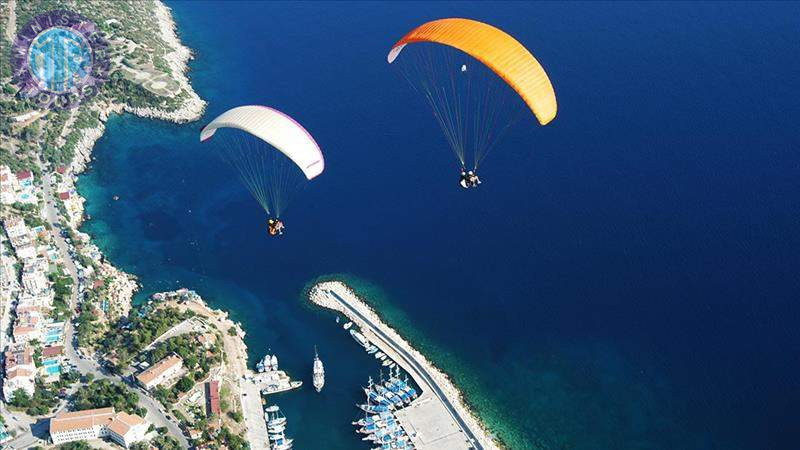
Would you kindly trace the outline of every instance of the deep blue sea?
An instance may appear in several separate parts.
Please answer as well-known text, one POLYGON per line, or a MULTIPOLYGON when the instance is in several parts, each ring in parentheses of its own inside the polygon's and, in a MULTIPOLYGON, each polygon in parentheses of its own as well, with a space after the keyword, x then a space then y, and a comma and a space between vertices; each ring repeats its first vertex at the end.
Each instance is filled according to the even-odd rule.
POLYGON ((800 276, 800 65, 799 4, 697 3, 295 3, 171 2, 183 42, 196 51, 190 74, 194 87, 210 106, 202 121, 182 126, 126 116, 112 118, 95 151, 96 160, 79 184, 92 219, 84 226, 117 265, 141 277, 142 295, 186 285, 199 291, 213 306, 226 308, 245 325, 252 363, 271 348, 291 374, 306 381, 304 389, 273 398, 289 416, 289 432, 300 449, 366 449, 351 427, 360 386, 379 368, 327 314, 310 309, 300 300, 303 287, 318 276, 343 273, 376 302, 390 319, 461 385, 484 419, 512 449, 759 449, 798 448, 800 391, 800 276), (465 193, 457 187, 452 157, 427 106, 386 63, 386 51, 406 32, 423 21, 450 16, 472 17, 505 29, 533 50, 552 78, 559 102, 559 115, 549 126, 517 126, 482 166, 482 188, 465 193), (281 240, 266 237, 264 214, 227 166, 197 139, 201 125, 229 107, 253 103, 273 106, 295 117, 316 137, 326 156, 326 172, 298 195, 285 217, 288 232, 281 240), (327 384, 321 395, 309 387, 314 344, 326 364, 327 384))

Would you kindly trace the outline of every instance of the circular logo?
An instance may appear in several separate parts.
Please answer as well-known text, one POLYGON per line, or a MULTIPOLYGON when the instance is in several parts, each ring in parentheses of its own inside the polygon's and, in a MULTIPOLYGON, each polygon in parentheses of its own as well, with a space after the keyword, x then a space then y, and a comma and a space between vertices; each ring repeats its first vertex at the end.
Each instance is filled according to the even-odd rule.
POLYGON ((22 95, 36 102, 39 106, 57 109, 66 109, 73 108, 96 95, 104 82, 108 79, 110 66, 108 42, 95 24, 79 14, 69 11, 57 10, 38 15, 25 24, 16 37, 11 56, 11 61, 15 83, 20 87, 22 95))

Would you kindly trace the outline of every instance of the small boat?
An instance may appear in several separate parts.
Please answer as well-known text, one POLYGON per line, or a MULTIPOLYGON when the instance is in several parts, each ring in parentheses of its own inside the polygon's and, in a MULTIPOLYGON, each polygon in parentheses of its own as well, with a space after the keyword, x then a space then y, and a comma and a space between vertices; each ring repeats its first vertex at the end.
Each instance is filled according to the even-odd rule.
POLYGON ((365 434, 369 434, 373 433, 378 430, 379 426, 378 423, 372 423, 374 424, 369 424, 362 427, 357 430, 358 433, 365 434))
POLYGON ((256 368, 259 373, 268 372, 278 370, 277 360, 277 356, 275 355, 266 354, 264 358, 257 363, 256 368))
POLYGON ((268 428, 281 426, 286 424, 286 419, 285 417, 281 417, 273 419, 269 419, 267 416, 267 420, 268 428))
POLYGON ((385 354, 381 352, 376 352, 374 356, 376 359, 380 359, 383 358, 385 354))
POLYGON ((349 321, 343 325, 343 329, 347 330, 351 329, 349 328, 354 324, 350 321, 349 321))
POLYGON ((388 358, 384 360, 382 364, 384 366, 388 366, 393 363, 390 359, 389 360, 388 358))
POLYGON ((354 329, 351 329, 350 332, 351 336, 361 345, 366 348, 368 348, 369 344, 369 342, 364 335, 354 329))
POLYGON ((356 406, 367 413, 377 413, 388 412, 389 410, 388 406, 381 404, 377 405, 367 404, 361 404, 356 406))
POLYGON ((282 422, 284 423, 275 423, 271 425, 267 421, 267 431, 271 434, 283 433, 286 429, 286 421, 282 422))
POLYGON ((287 422, 286 417, 282 415, 277 405, 273 405, 265 408, 265 418, 267 422, 269 446, 270 450, 290 450, 293 446, 293 439, 285 437, 285 431, 287 422))
POLYGON ((372 345, 370 347, 366 349, 366 351, 368 354, 372 354, 378 351, 378 349, 376 346, 372 345))

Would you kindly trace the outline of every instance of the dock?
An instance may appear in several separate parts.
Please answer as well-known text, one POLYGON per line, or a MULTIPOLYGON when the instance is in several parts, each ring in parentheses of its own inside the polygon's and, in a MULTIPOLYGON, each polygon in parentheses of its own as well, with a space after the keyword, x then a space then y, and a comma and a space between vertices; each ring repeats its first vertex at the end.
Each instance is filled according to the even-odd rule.
POLYGON ((278 370, 266 372, 255 372, 249 370, 239 379, 240 393, 240 400, 247 431, 246 437, 251 449, 256 450, 268 449, 269 445, 266 422, 264 418, 264 409, 262 401, 262 395, 272 394, 298 388, 303 384, 299 381, 291 381, 290 377, 282 370, 278 370))
POLYGON ((255 381, 250 377, 243 376, 239 381, 240 402, 242 406, 244 419, 247 431, 246 438, 252 450, 264 450, 269 448, 269 444, 267 438, 267 428, 265 420, 259 387, 255 381))
POLYGON ((403 369, 421 389, 421 395, 409 405, 396 413, 399 422, 410 438, 415 448, 421 450, 466 449, 494 449, 498 448, 460 399, 460 395, 444 374, 437 370, 421 355, 412 348, 393 330, 378 319, 376 315, 342 283, 334 282, 319 283, 313 288, 310 296, 312 301, 319 305, 342 313, 358 327, 369 342, 377 347, 403 369))

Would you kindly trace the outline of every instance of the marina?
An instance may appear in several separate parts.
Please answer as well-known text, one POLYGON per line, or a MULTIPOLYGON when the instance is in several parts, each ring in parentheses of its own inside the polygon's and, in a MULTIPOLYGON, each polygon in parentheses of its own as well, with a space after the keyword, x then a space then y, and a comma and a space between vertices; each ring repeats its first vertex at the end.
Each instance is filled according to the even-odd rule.
POLYGON ((269 446, 269 450, 288 450, 293 448, 293 439, 286 437, 285 433, 287 424, 287 419, 280 411, 278 405, 273 405, 265 408, 264 417, 267 427, 269 446))
POLYGON ((391 373, 389 378, 385 380, 382 371, 378 382, 374 382, 370 376, 367 387, 363 388, 367 402, 356 406, 364 412, 364 417, 351 423, 356 426, 356 432, 365 435, 361 440, 373 442, 378 450, 389 449, 411 449, 415 448, 407 431, 396 416, 397 411, 409 405, 417 397, 416 390, 408 385, 406 380, 399 380, 399 372, 391 373))
POLYGON ((250 376, 262 395, 268 395, 286 391, 298 388, 302 386, 302 381, 292 381, 286 372, 279 369, 277 356, 268 354, 258 363, 256 367, 258 372, 250 376))
POLYGON ((293 440, 285 436, 287 422, 286 418, 276 405, 263 407, 266 396, 299 388, 303 385, 302 381, 292 380, 286 372, 279 369, 278 360, 276 355, 269 353, 256 364, 256 372, 248 370, 242 375, 239 381, 241 395, 240 399, 243 409, 243 417, 248 431, 247 440, 252 449, 287 450, 293 448, 293 440))
POLYGON ((387 380, 381 375, 377 383, 370 380, 364 391, 366 398, 365 403, 356 405, 365 415, 357 421, 358 430, 371 431, 364 440, 372 441, 375 449, 413 448, 423 450, 482 449, 494 449, 498 448, 463 402, 460 394, 445 375, 436 368, 415 350, 392 329, 383 323, 371 309, 344 284, 339 282, 322 282, 313 287, 309 295, 310 300, 316 304, 344 314, 352 324, 348 331, 353 339, 379 362, 379 369, 390 373, 387 380), (384 427, 377 426, 382 419, 384 427), (387 425, 391 418, 392 426, 387 425))

